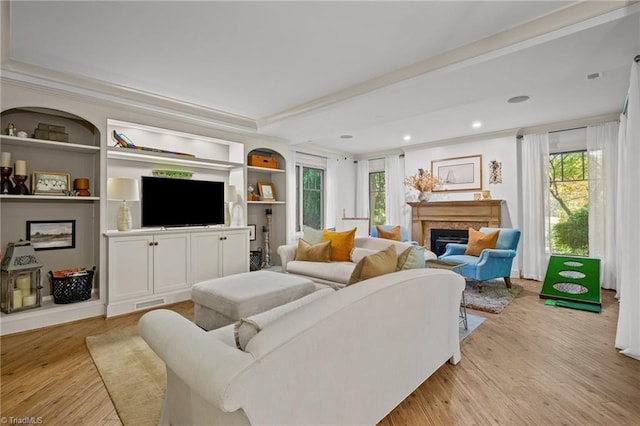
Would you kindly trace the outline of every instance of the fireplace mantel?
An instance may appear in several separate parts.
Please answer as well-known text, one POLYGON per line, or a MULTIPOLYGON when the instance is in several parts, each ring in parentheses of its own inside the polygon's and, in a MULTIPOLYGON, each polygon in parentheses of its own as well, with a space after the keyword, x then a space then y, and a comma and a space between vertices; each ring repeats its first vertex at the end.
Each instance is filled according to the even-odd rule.
POLYGON ((408 203, 412 208, 412 239, 429 249, 431 244, 430 229, 462 229, 486 227, 500 227, 502 222, 502 212, 505 200, 475 200, 473 201, 432 201, 412 202, 408 203))

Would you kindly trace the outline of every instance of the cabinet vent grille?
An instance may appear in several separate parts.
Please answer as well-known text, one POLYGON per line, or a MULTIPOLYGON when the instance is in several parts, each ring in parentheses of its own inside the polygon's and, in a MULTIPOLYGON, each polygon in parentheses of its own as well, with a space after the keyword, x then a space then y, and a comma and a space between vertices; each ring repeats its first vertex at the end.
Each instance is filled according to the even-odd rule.
POLYGON ((135 308, 136 310, 148 308, 154 306, 161 305, 165 304, 165 299, 163 298, 159 298, 161 299, 157 299, 138 303, 136 303, 135 308))

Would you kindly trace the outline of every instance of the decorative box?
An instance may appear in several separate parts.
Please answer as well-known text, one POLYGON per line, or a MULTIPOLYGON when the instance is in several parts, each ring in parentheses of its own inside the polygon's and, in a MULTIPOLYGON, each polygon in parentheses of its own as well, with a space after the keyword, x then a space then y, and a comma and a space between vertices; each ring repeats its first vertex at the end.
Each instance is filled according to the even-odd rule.
POLYGON ((278 169, 278 161, 276 158, 258 155, 248 155, 248 165, 251 166, 270 168, 278 169))

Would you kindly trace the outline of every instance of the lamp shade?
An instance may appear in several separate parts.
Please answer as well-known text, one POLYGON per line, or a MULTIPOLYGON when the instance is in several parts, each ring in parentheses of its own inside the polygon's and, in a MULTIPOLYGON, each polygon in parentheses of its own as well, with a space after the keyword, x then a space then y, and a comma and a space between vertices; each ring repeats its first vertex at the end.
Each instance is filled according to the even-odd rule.
POLYGON ((109 178, 107 182, 107 196, 109 200, 130 201, 140 201, 138 180, 136 179, 119 177, 114 178, 109 178))
POLYGON ((236 187, 233 185, 227 185, 226 188, 226 194, 225 201, 234 203, 237 202, 237 194, 236 187))

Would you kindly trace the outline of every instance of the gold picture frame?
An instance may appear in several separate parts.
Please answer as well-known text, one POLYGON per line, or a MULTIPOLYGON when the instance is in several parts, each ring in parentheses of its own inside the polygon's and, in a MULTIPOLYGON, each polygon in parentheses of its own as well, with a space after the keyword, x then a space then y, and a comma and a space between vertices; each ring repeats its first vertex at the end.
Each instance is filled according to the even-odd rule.
POLYGON ((37 171, 32 173, 31 185, 32 189, 32 194, 37 195, 66 195, 70 189, 70 173, 50 172, 41 172, 37 171))
POLYGON ((275 189, 272 183, 264 182, 259 182, 257 183, 258 187, 260 196, 263 198, 263 201, 276 201, 276 194, 275 189))

